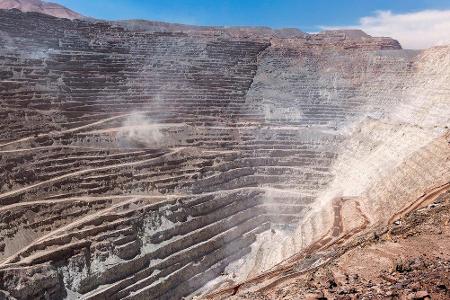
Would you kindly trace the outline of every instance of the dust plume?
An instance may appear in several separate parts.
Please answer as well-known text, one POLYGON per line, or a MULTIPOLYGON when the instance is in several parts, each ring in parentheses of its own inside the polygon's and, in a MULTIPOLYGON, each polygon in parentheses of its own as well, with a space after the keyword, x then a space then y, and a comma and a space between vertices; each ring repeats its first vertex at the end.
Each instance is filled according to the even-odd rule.
POLYGON ((147 147, 157 147, 161 145, 164 135, 161 131, 161 127, 159 123, 154 122, 151 118, 142 113, 136 112, 130 114, 123 122, 118 133, 118 140, 121 145, 132 144, 136 144, 141 145, 147 147))

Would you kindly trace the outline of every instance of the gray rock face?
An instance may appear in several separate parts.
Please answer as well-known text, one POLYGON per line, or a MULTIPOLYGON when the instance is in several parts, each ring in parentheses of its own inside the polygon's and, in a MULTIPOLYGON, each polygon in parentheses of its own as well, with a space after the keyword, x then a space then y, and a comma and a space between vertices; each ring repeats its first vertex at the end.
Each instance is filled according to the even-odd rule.
MULTIPOLYGON (((390 112, 391 106, 402 101, 398 96, 407 88, 416 70, 417 53, 403 51, 397 41, 387 38, 374 38, 358 32, 327 32, 311 35, 294 30, 277 31, 260 28, 196 28, 164 24, 136 25, 59 19, 39 14, 25 14, 14 11, 0 11, 0 158, 0 289, 19 299, 62 298, 107 299, 175 299, 191 294, 221 275, 230 264, 253 256, 260 236, 269 232, 294 233, 299 222, 309 215, 318 196, 328 188, 335 177, 333 167, 348 137, 345 130, 363 118, 379 119, 390 112)), ((255 265, 249 275, 271 267, 255 265)))

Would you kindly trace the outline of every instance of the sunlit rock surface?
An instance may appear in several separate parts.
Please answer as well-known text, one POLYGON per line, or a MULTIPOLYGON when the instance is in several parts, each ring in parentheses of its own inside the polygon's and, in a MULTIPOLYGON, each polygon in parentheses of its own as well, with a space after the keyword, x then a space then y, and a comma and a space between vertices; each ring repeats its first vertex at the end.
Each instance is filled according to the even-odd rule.
POLYGON ((81 19, 85 17, 59 4, 45 1, 37 0, 0 0, 0 9, 15 9, 19 10, 23 12, 32 12, 41 13, 49 15, 56 17, 70 19, 81 19))

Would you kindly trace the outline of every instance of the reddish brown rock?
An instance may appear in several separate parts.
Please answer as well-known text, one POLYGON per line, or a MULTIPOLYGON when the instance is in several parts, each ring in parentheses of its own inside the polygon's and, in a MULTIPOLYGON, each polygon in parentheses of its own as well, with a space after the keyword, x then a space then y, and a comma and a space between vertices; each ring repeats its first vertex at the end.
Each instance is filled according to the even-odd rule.
POLYGON ((38 0, 0 0, 0 9, 17 9, 23 12, 34 12, 41 13, 49 15, 60 18, 73 19, 83 19, 83 16, 63 6, 56 3, 49 2, 38 0))

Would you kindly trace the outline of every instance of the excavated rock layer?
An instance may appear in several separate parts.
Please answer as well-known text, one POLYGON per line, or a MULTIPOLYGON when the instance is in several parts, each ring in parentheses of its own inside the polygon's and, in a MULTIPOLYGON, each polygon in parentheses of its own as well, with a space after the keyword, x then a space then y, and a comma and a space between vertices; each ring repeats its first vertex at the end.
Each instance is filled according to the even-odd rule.
POLYGON ((276 31, 264 28, 217 28, 145 23, 113 23, 63 20, 35 13, 12 11, 0 11, 0 190, 0 291, 6 298, 27 299, 57 298, 110 299, 175 299, 233 285, 238 281, 251 279, 308 246, 318 249, 339 239, 343 243, 394 216, 424 192, 450 182, 448 136, 445 128, 449 121, 450 49, 445 47, 419 52, 402 50, 398 42, 388 38, 373 38, 359 31, 333 31, 310 35, 294 30, 276 31))
POLYGON ((310 299, 430 299, 450 299, 450 250, 448 246, 450 242, 450 188, 448 188, 431 202, 406 216, 401 222, 397 222, 374 234, 368 234, 348 245, 329 249, 328 260, 321 266, 312 268, 306 272, 296 271, 278 281, 276 285, 261 286, 260 289, 225 298, 229 299, 310 299))

